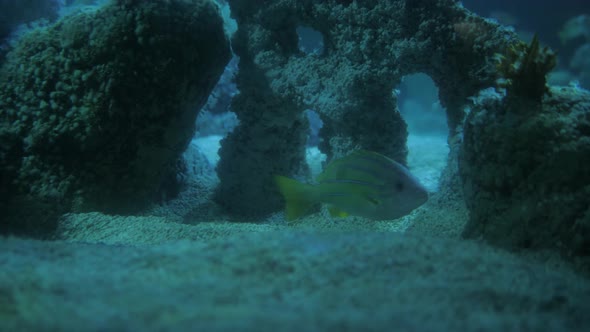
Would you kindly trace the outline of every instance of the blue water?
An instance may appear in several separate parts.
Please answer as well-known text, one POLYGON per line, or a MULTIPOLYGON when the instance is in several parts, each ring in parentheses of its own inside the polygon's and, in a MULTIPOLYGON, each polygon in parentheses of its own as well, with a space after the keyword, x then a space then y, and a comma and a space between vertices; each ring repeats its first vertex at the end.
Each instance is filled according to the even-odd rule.
MULTIPOLYGON (((542 0, 538 1, 530 0, 523 1, 501 0, 488 1, 480 0, 466 0, 462 2, 466 8, 476 13, 485 17, 493 17, 495 12, 499 12, 507 14, 514 18, 515 22, 514 26, 517 31, 529 36, 537 32, 542 42, 554 49, 559 53, 560 61, 560 68, 567 68, 567 64, 577 49, 589 41, 583 38, 579 38, 563 45, 558 36, 558 33, 562 28, 567 20, 580 15, 590 15, 590 2, 583 0, 542 0)), ((590 87, 586 81, 586 88, 590 87)))

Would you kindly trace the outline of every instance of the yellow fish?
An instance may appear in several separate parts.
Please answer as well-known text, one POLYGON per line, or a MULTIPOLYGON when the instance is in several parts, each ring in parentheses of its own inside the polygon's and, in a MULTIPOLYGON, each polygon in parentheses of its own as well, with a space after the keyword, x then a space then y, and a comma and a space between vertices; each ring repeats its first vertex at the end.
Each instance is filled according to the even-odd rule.
POLYGON ((424 203, 428 200, 428 193, 425 187, 402 165, 389 158, 378 153, 364 150, 358 150, 345 157, 335 160, 329 164, 323 173, 319 174, 316 180, 317 184, 307 184, 282 176, 274 176, 275 181, 286 202, 286 219, 291 220, 296 219, 308 213, 313 206, 319 203, 327 204, 331 215, 341 217, 352 215, 360 216, 375 220, 382 220, 395 219, 406 215, 424 203))

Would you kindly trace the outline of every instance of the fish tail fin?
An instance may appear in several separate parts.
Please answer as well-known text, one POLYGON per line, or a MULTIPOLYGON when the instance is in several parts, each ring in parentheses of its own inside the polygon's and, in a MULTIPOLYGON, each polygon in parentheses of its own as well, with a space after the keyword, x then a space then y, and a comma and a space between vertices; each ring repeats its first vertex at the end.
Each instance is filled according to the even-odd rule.
POLYGON ((299 182, 299 181, 289 178, 283 176, 275 175, 274 178, 276 185, 277 183, 278 188, 285 200, 286 204, 285 212, 287 220, 291 221, 308 213, 315 203, 314 201, 310 199, 310 193, 311 185, 299 182))

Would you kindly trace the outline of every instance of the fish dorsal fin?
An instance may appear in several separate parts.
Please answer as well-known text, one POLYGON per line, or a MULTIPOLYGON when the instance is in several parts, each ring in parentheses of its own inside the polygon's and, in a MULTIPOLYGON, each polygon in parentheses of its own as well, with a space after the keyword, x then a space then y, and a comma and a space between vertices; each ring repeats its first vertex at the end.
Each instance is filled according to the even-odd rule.
POLYGON ((332 160, 325 168, 316 178, 316 182, 321 182, 329 179, 345 177, 347 175, 342 173, 348 171, 344 168, 342 166, 350 163, 364 155, 374 155, 375 153, 365 150, 355 150, 349 154, 340 158, 332 160))
POLYGON ((356 157, 363 156, 377 158, 382 158, 387 160, 391 160, 391 158, 387 157, 386 156, 376 152, 368 150, 360 149, 361 150, 356 150, 352 152, 349 156, 358 156, 356 157))
POLYGON ((322 173, 317 176, 316 181, 321 182, 328 179, 347 177, 356 175, 349 173, 362 169, 372 174, 371 170, 382 172, 383 167, 390 168, 392 164, 397 164, 395 161, 379 153, 367 150, 355 150, 348 155, 331 161, 326 167, 322 173))

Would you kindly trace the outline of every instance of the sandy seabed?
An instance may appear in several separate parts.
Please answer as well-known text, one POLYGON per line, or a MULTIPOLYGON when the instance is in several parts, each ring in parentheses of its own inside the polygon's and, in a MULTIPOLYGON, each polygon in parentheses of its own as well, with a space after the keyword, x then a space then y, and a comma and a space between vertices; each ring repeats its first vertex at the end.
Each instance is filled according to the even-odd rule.
MULTIPOLYGON (((590 281, 574 272, 561 260, 505 252, 474 241, 463 240, 458 235, 466 217, 466 212, 434 199, 409 216, 393 221, 369 222, 360 218, 330 219, 324 211, 292 224, 284 223, 279 213, 263 223, 238 223, 221 220, 182 224, 161 216, 108 216, 96 213, 66 215, 61 219, 55 242, 5 237, 0 239, 0 331, 397 331, 590 331, 590 281)), ((431 188, 436 188, 435 179, 446 156, 432 138, 409 140, 410 149, 424 149, 409 157, 410 168, 431 188)))

